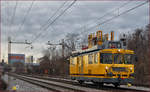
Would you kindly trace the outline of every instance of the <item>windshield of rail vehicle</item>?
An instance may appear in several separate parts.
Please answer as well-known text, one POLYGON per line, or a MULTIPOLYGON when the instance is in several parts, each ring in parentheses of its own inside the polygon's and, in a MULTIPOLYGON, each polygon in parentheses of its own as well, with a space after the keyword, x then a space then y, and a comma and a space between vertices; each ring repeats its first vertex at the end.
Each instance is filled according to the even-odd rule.
POLYGON ((134 59, 134 55, 132 54, 125 54, 124 57, 124 63, 127 64, 133 64, 134 59))
POLYGON ((107 53, 101 53, 100 56, 100 62, 103 64, 112 64, 114 62, 114 64, 124 64, 122 63, 127 64, 132 64, 134 59, 133 56, 133 54, 123 54, 125 55, 121 54, 117 54, 107 53), (113 59, 114 56, 114 60, 113 59))
POLYGON ((131 54, 114 54, 114 64, 124 64, 122 63, 127 64, 132 64, 133 62, 133 55, 131 54))
POLYGON ((123 55, 121 54, 114 54, 114 64, 123 64, 123 55))
POLYGON ((127 64, 132 64, 133 63, 133 59, 134 59, 132 54, 123 54, 125 55, 121 54, 114 54, 114 64, 124 64, 122 63, 127 64))

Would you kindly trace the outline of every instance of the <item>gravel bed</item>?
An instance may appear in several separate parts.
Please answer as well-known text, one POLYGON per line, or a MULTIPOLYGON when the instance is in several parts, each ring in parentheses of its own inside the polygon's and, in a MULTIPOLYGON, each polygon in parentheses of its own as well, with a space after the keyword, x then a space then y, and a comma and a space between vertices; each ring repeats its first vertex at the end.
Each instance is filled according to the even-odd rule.
POLYGON ((8 84, 7 90, 9 91, 12 90, 13 85, 14 86, 16 86, 17 90, 17 92, 21 92, 19 91, 26 92, 51 92, 48 90, 43 88, 29 83, 15 78, 13 77, 8 77, 8 75, 4 75, 3 77, 2 75, 2 79, 8 84))

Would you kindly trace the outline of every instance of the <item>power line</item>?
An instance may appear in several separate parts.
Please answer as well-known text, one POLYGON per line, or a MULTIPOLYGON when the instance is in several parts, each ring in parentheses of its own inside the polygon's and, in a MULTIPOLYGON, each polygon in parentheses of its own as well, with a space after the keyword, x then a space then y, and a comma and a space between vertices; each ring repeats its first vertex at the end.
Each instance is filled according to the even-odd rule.
MULTIPOLYGON (((67 2, 66 0, 56 11, 57 12, 53 13, 53 14, 50 18, 49 16, 48 20, 40 27, 41 32, 44 30, 41 30, 43 28, 45 28, 43 27, 49 23, 50 20, 51 22, 51 20, 58 12, 59 11, 62 9, 67 2)), ((52 26, 53 30, 55 29, 53 28, 52 26)), ((28 47, 27 46, 27 48, 28 48, 28 47)))
MULTIPOLYGON (((81 33, 81 35, 86 32, 87 32, 91 29, 97 26, 102 25, 118 17, 131 11, 139 7, 144 5, 145 4, 149 2, 147 1, 143 3, 136 6, 125 11, 113 17, 102 22, 98 24, 94 25, 94 26, 87 29, 88 31, 83 30, 85 31, 81 31, 80 35, 81 33)), ((128 4, 128 2, 123 5, 119 7, 123 7, 128 4)), ((120 9, 121 8, 118 8, 114 10, 120 9)), ((104 16, 100 17, 99 19, 103 17, 104 16)), ((110 13, 109 11, 107 14, 110 13)), ((105 15, 106 15, 106 14, 105 13, 105 15)))
MULTIPOLYGON (((130 1, 133 1, 131 0, 130 0, 126 2, 120 6, 114 9, 113 9, 110 11, 106 13, 100 17, 93 21, 98 21, 107 16, 107 15, 117 11, 120 11, 118 10, 124 7, 130 3, 130 1)), ((85 29, 85 26, 88 26, 90 24, 84 24, 86 25, 82 25, 84 26, 76 30, 79 30, 83 28, 85 29)), ((84 29, 83 33, 85 31, 84 29)))
POLYGON ((53 13, 54 14, 50 17, 48 19, 40 28, 39 30, 41 30, 39 33, 43 31, 42 28, 44 28, 52 19, 64 6, 67 2, 66 0, 56 11, 57 12, 53 13))
MULTIPOLYGON (((68 6, 70 7, 68 7, 58 16, 50 23, 52 24, 61 16, 66 12, 64 11, 66 11, 74 4, 76 0, 74 0, 74 2, 73 3, 68 6)), ((31 42, 33 43, 37 38, 36 38, 31 42)), ((38 35, 41 36, 41 34, 38 35)), ((49 24, 48 27, 50 26, 49 24)), ((45 29, 44 31, 46 31, 45 29)), ((38 37, 37 35, 36 37, 38 37)), ((54 30, 54 29, 53 28, 53 30, 54 30)))
MULTIPOLYGON (((123 8, 124 7, 129 4, 131 0, 129 0, 129 1, 123 4, 117 8, 114 9, 109 12, 105 13, 104 15, 100 17, 96 20, 94 21, 98 21, 110 14, 114 12, 119 11, 119 9, 123 8)), ((86 26, 85 24, 84 26, 86 26)))
POLYGON ((56 11, 46 22, 45 24, 40 27, 40 30, 46 25, 50 22, 48 21, 52 21, 51 20, 58 12, 59 11, 62 9, 67 2, 66 0, 56 11))
MULTIPOLYGON (((121 9, 122 8, 128 4, 129 4, 131 0, 129 0, 129 1, 125 3, 117 8, 113 9, 112 11, 108 12, 102 16, 98 18, 98 20, 97 21, 109 14, 116 11, 117 10, 121 9)), ((52 29, 54 30, 53 27, 52 29)))
MULTIPOLYGON (((108 12, 107 12, 103 15, 95 20, 93 21, 98 21, 100 20, 108 15, 117 11, 119 11, 119 9, 120 9, 124 7, 130 3, 130 1, 132 1, 132 0, 127 1, 126 3, 123 4, 120 6, 108 12)), ((82 27, 76 30, 82 30, 84 28, 85 29, 85 26, 88 26, 89 24, 86 24, 82 26, 82 27)), ((91 24, 91 23, 90 24, 91 24)), ((84 31, 85 31, 85 30, 84 31)))
MULTIPOLYGON (((148 2, 148 1, 145 2, 136 6, 125 11, 111 18, 100 23, 94 26, 94 27, 97 26, 104 24, 118 17, 131 11, 141 6, 142 6, 148 2)), ((92 28, 93 28, 93 27, 92 26, 92 28)), ((90 29, 91 29, 91 28, 90 27, 90 29)))
MULTIPOLYGON (((5 9, 6 13, 6 17, 7 15, 6 21, 6 25, 7 23, 9 27, 10 23, 9 20, 11 16, 9 14, 9 4, 10 3, 6 2, 6 6, 8 7, 5 8, 6 10, 5 9)), ((6 34, 5 39, 7 42, 7 38, 8 34, 7 36, 8 33, 8 29, 9 31, 8 26, 5 31, 5 36, 6 34)), ((5 43, 5 48, 4 46, 5 50, 7 47, 7 43, 5 43)), ((6 50, 2 52, 5 54, 6 57, 6 50)), ((5 59, 5 58, 4 57, 4 59, 5 59)))
MULTIPOLYGON (((104 24, 118 17, 131 11, 141 6, 142 6, 148 2, 148 1, 145 2, 136 6, 125 11, 113 17, 102 22, 94 26, 94 27, 97 26, 104 24)), ((92 26, 92 28, 93 28, 93 27, 92 26)))
POLYGON ((17 8, 18 3, 17 0, 14 8, 14 11, 12 16, 10 24, 12 25, 10 25, 10 29, 12 32, 12 28, 15 16, 17 8))
MULTIPOLYGON (((89 28, 86 30, 89 30, 100 25, 102 25, 112 20, 117 18, 118 17, 131 11, 137 8, 146 4, 147 3, 149 2, 147 1, 143 3, 136 6, 125 11, 111 18, 104 21, 100 23, 95 25, 95 26, 89 28)), ((81 33, 82 33, 82 32, 81 31, 81 33)))
POLYGON ((42 34, 42 32, 45 31, 49 28, 49 26, 53 24, 58 18, 59 20, 59 16, 60 18, 72 5, 77 1, 75 0, 63 11, 61 11, 63 12, 59 15, 49 24, 48 25, 45 29, 42 29, 44 30, 42 31, 37 35, 36 35, 35 39, 32 40, 32 43, 38 39, 42 34))
MULTIPOLYGON (((33 0, 25 15, 22 22, 18 28, 18 31, 21 30, 21 29, 25 22, 27 18, 27 16, 30 12, 33 6, 35 0, 33 0)), ((16 37, 16 36, 15 35, 15 37, 16 37)))
POLYGON ((50 25, 51 25, 60 17, 73 5, 76 1, 77 0, 74 0, 65 10, 52 21, 45 29, 42 29, 44 30, 40 32, 35 38, 32 42, 33 42, 38 39, 38 36, 39 38, 42 34, 42 32, 47 30, 50 25))

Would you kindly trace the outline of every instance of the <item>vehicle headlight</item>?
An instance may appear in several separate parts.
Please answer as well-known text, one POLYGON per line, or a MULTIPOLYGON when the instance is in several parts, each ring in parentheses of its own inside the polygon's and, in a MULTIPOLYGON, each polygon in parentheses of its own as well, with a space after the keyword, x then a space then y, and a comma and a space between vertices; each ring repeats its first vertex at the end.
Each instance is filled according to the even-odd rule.
POLYGON ((131 66, 130 68, 130 72, 132 72, 133 68, 131 66))
POLYGON ((108 70, 108 67, 106 65, 105 69, 108 70))

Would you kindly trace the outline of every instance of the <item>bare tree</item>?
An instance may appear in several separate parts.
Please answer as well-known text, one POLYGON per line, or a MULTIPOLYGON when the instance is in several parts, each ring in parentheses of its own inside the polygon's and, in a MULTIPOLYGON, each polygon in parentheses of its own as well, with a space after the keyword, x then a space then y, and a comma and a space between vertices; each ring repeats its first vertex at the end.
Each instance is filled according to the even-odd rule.
POLYGON ((148 26, 150 25, 146 26, 146 28, 142 29, 136 29, 132 34, 128 34, 127 39, 128 45, 128 49, 134 50, 136 55, 137 55, 138 59, 138 62, 134 62, 135 66, 135 68, 136 80, 135 78, 136 83, 141 84, 146 84, 148 80, 147 76, 150 76, 149 69, 150 64, 149 59, 150 59, 149 56, 150 53, 148 52, 150 51, 149 48, 150 42, 149 44, 150 38, 150 33, 149 35, 150 26, 148 26))
POLYGON ((65 41, 67 45, 72 49, 70 50, 75 50, 76 49, 77 41, 79 40, 78 36, 80 35, 76 33, 68 33, 66 36, 66 40, 65 41))

